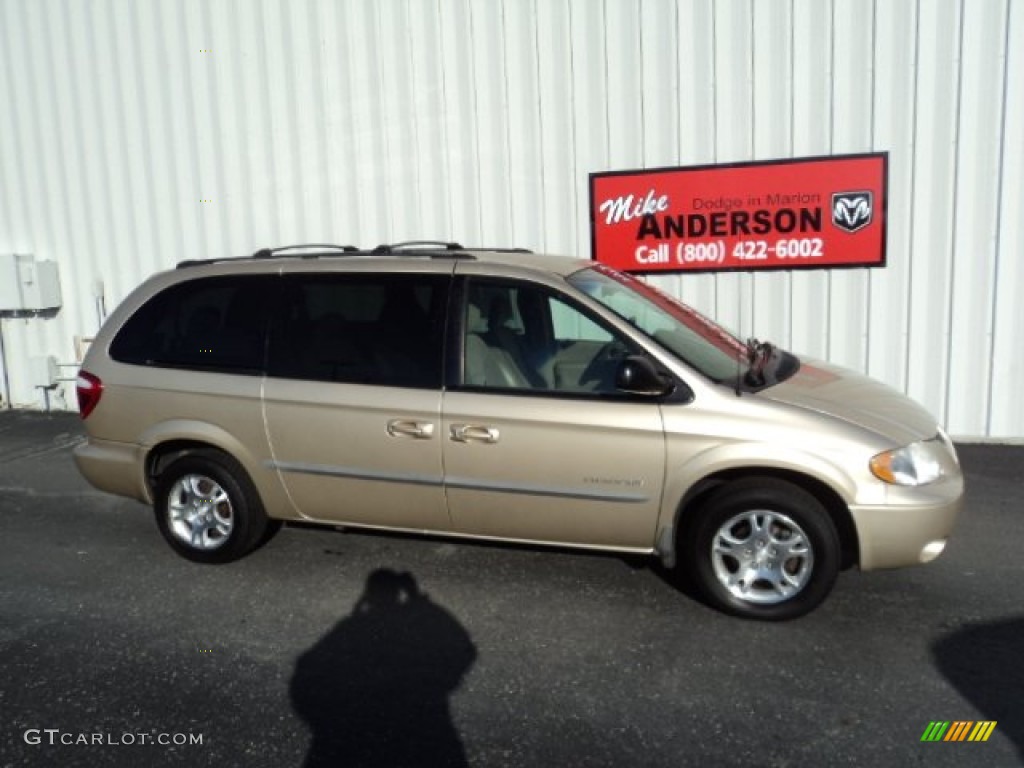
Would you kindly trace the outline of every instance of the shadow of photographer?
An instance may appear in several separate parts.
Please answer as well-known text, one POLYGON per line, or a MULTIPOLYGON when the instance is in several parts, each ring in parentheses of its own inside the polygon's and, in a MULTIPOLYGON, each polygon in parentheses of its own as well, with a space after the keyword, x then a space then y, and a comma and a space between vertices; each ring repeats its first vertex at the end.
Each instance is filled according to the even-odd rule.
POLYGON ((422 592, 412 574, 379 568, 371 573, 353 611, 299 658, 291 681, 290 694, 293 707, 312 730, 312 740, 304 765, 309 766, 467 766, 464 748, 451 718, 449 699, 475 661, 476 650, 466 629, 447 611, 422 592))

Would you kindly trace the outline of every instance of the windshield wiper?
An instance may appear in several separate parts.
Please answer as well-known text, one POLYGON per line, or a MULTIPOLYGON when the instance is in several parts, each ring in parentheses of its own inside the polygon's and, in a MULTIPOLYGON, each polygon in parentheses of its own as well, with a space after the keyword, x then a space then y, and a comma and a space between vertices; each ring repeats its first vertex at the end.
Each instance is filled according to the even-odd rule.
MULTIPOLYGON (((762 342, 752 336, 746 340, 746 354, 748 365, 748 369, 743 382, 752 387, 759 387, 765 385, 765 377, 764 370, 767 363, 771 358, 775 350, 774 346, 769 341, 762 342)), ((739 376, 737 382, 737 394, 740 386, 739 376)))

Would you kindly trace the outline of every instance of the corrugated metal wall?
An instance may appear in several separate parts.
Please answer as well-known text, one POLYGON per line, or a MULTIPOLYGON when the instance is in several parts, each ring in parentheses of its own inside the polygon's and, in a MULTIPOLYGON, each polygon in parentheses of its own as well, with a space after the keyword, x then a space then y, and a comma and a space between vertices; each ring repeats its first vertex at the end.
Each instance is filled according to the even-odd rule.
POLYGON ((587 174, 592 171, 883 150, 890 151, 889 254, 886 269, 830 272, 667 276, 652 279, 735 329, 868 372, 921 400, 958 435, 1024 437, 1024 361, 1017 334, 1024 325, 1024 49, 1024 0, 363 0, 0 0, 0 249, 59 261, 66 304, 57 318, 3 321, 13 401, 40 404, 28 363, 34 354, 73 360, 73 336, 95 332, 97 280, 110 307, 146 276, 181 259, 247 253, 263 245, 315 241, 356 243, 435 238, 589 255, 587 174))

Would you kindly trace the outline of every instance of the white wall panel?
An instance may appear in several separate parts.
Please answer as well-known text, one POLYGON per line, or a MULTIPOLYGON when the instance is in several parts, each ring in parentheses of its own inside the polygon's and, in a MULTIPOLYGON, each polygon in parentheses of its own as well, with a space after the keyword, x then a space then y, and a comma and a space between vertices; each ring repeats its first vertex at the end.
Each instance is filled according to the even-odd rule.
MULTIPOLYGON (((791 156, 825 156, 831 152, 832 82, 833 59, 831 46, 833 23, 832 3, 819 0, 794 0, 792 4, 793 60, 791 75, 793 79, 792 101, 790 105, 792 132, 791 156)), ((830 305, 827 299, 831 273, 819 271, 795 272, 791 275, 790 348, 823 359, 828 353, 830 318, 830 305)))
MULTIPOLYGON (((715 61, 715 16, 713 0, 693 0, 678 4, 676 61, 678 65, 680 130, 678 152, 680 165, 701 165, 715 162, 718 117, 715 105, 716 80, 715 61)), ((716 276, 707 274, 685 276, 677 278, 678 296, 696 308, 710 315, 715 315, 715 296, 716 276)))
POLYGON ((534 214, 542 226, 539 248, 552 252, 575 253, 577 232, 577 197, 582 189, 576 185, 576 169, 572 159, 574 155, 574 127, 572 53, 569 42, 570 8, 565 0, 543 0, 545 13, 537 16, 535 39, 536 71, 538 82, 537 124, 540 132, 541 152, 537 173, 541 186, 539 198, 529 203, 529 210, 520 213, 524 217, 534 214))
POLYGON ((590 234, 588 191, 586 185, 587 175, 593 167, 609 168, 609 134, 607 110, 617 106, 608 104, 604 3, 593 0, 569 0, 570 14, 569 43, 572 56, 571 65, 573 123, 573 175, 575 202, 575 224, 576 236, 572 253, 589 256, 590 234))
MULTIPOLYGON (((713 161, 721 163, 751 160, 753 151, 753 67, 751 54, 754 44, 752 0, 718 0, 714 5, 714 66, 716 131, 713 161)), ((750 335, 751 295, 752 280, 749 275, 722 273, 713 276, 715 290, 713 307, 703 308, 728 327, 745 335, 750 335)))
POLYGON ((1004 122, 1003 80, 1005 75, 1007 18, 1005 2, 974 3, 972 13, 965 15, 962 27, 961 90, 953 215, 953 253, 950 349, 943 418, 959 432, 982 433, 986 427, 992 344, 992 318, 999 194, 999 175, 1004 122))
MULTIPOLYGON (((830 122, 831 128, 830 153, 842 154, 868 151, 872 149, 872 122, 870 118, 875 94, 875 64, 873 54, 873 32, 875 21, 875 2, 835 2, 833 6, 830 122)), ((828 327, 826 355, 831 361, 862 371, 866 365, 867 340, 868 270, 835 270, 828 273, 828 327)))
MULTIPOLYGON (((917 53, 912 208, 910 214, 912 233, 909 267, 911 289, 907 297, 909 317, 909 340, 907 362, 907 389, 934 414, 943 419, 947 380, 952 282, 954 207, 954 192, 957 182, 958 115, 960 110, 961 4, 956 0, 920 3, 917 36, 917 53)), ((900 257, 893 252, 890 261, 900 257)))
MULTIPOLYGON (((644 166, 653 168, 679 165, 683 126, 681 125, 683 104, 679 58, 683 54, 676 42, 680 21, 680 9, 675 2, 658 2, 645 2, 640 5, 639 26, 640 43, 639 48, 643 89, 641 130, 643 131, 641 150, 644 166)), ((656 275, 649 278, 653 284, 673 295, 681 295, 681 278, 676 275, 656 275)), ((692 120, 694 126, 706 124, 707 120, 692 120)))
MULTIPOLYGON (((544 240, 543 230, 546 222, 543 214, 544 168, 541 155, 543 144, 542 111, 536 107, 530 110, 510 108, 507 114, 508 148, 510 163, 509 183, 511 194, 510 208, 511 230, 526 247, 540 249, 544 240)), ((541 86, 538 77, 537 27, 536 0, 514 0, 506 3, 502 14, 508 43, 506 50, 507 96, 509 105, 528 104, 539 105, 541 86)), ((493 242, 489 240, 481 245, 487 245, 493 242)))
POLYGON ((1024 438, 1024 405, 1017 394, 1024 371, 1016 330, 1023 325, 1024 169, 1024 1, 1015 0, 384 0, 0 0, 0 249, 59 261, 66 305, 56 317, 2 321, 14 401, 37 406, 42 400, 28 373, 30 356, 49 353, 71 362, 74 338, 97 330, 96 282, 111 307, 145 277, 182 259, 246 253, 268 244, 325 241, 370 245, 389 240, 435 238, 590 255, 588 172, 871 151, 889 151, 888 265, 883 269, 759 274, 657 276, 649 279, 740 331, 869 372, 920 399, 956 434, 1024 438))
POLYGON ((1024 214, 1024 142, 1017 137, 1024 136, 1024 2, 1010 2, 1003 88, 1004 107, 999 184, 998 228, 996 234, 996 263, 995 298, 993 308, 993 342, 988 417, 985 433, 1000 437, 1019 437, 1024 430, 1024 400, 1021 396, 1021 383, 1024 379, 1024 358, 1021 331, 1024 327, 1024 303, 1021 299, 1024 280, 1024 226, 1020 225, 1024 214))
MULTIPOLYGON (((469 242, 483 242, 482 224, 484 212, 479 203, 478 144, 476 126, 476 84, 472 53, 467 43, 471 30, 469 7, 471 0, 443 0, 439 5, 440 34, 441 40, 443 100, 446 119, 447 159, 450 182, 450 213, 452 230, 437 234, 447 237, 455 233, 469 242)), ((352 90, 358 90, 357 83, 351 83, 352 90)), ((372 156, 367 155, 367 162, 372 162, 372 156)))
POLYGON ((910 290, 911 217, 914 182, 914 145, 916 69, 918 42, 914 33, 917 21, 916 4, 883 2, 875 5, 874 66, 874 88, 872 134, 872 147, 883 147, 889 150, 889 190, 887 228, 888 258, 885 270, 872 270, 869 276, 867 312, 867 373, 900 388, 905 388, 908 347, 908 298, 910 290))
MULTIPOLYGON (((753 159, 768 159, 791 156, 792 148, 793 52, 792 3, 754 3, 752 24, 757 33, 752 35, 752 146, 753 159)), ((749 301, 748 324, 738 330, 748 335, 757 334, 785 347, 791 346, 790 311, 778 311, 791 306, 791 280, 780 274, 754 274, 750 279, 749 292, 746 297, 749 301)))

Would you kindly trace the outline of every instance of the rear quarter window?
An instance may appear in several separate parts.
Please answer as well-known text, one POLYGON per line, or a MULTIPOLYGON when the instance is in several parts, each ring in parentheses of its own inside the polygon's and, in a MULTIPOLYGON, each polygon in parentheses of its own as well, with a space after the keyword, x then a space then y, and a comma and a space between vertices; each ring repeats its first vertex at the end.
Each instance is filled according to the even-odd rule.
POLYGON ((263 373, 266 334, 275 276, 246 276, 202 278, 177 284, 157 294, 136 311, 122 327, 111 343, 110 354, 115 361, 129 364, 251 374, 263 373))

